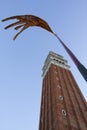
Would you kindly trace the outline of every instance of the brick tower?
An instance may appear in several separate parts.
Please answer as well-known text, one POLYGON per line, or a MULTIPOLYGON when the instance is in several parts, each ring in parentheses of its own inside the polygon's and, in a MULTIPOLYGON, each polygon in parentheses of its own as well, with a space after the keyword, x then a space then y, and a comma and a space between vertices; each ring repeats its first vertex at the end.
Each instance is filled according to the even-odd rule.
POLYGON ((39 130, 87 130, 87 105, 85 100, 74 78, 70 70, 70 68, 67 62, 63 57, 52 52, 51 51, 47 57, 47 58, 43 67, 43 75, 42 73, 43 78, 42 95, 41 104, 40 121, 39 126, 39 130))

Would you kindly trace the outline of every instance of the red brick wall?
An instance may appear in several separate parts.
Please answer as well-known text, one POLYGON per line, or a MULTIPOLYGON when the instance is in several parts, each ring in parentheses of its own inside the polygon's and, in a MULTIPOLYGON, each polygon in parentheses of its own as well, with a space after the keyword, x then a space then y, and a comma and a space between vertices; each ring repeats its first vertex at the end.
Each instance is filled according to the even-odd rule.
POLYGON ((87 107, 86 102, 77 84, 76 83, 74 78, 69 70, 59 67, 55 65, 51 64, 51 66, 48 71, 46 75, 43 80, 42 93, 41 111, 40 117, 40 121, 39 130, 87 130, 87 107))

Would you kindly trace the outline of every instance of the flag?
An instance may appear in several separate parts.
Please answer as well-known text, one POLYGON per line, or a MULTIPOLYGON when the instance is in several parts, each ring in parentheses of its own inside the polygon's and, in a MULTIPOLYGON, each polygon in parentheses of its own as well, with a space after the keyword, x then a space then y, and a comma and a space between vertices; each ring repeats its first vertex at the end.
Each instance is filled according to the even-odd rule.
POLYGON ((77 67, 84 79, 87 81, 87 70, 80 62, 72 52, 65 44, 58 36, 58 35, 54 33, 46 21, 36 16, 32 15, 19 15, 17 16, 8 17, 8 18, 2 20, 2 22, 9 20, 17 19, 18 21, 9 25, 4 28, 7 29, 11 27, 16 26, 15 29, 16 30, 21 29, 19 28, 23 28, 14 36, 13 40, 15 40, 19 34, 23 32, 23 31, 29 27, 36 26, 41 27, 50 32, 54 34, 55 37, 56 35, 56 37, 60 42, 64 48, 71 58, 77 67))
POLYGON ((7 29, 11 27, 16 26, 15 29, 16 30, 21 29, 19 28, 23 28, 14 36, 13 40, 15 40, 19 34, 23 32, 23 31, 29 27, 36 26, 41 27, 50 32, 53 33, 52 29, 50 27, 46 21, 36 16, 32 15, 16 15, 18 16, 14 16, 3 19, 2 22, 9 20, 17 19, 17 22, 11 24, 5 27, 5 29, 7 29))

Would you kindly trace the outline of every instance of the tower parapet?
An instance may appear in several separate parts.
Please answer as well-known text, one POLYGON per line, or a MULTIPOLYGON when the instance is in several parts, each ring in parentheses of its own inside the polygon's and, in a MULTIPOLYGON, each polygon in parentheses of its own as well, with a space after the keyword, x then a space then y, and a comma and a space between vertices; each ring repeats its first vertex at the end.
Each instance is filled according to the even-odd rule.
POLYGON ((68 64, 67 60, 64 59, 63 56, 57 54, 51 51, 50 51, 45 61, 43 68, 42 67, 43 72, 42 76, 44 77, 46 74, 51 64, 53 64, 61 67, 69 70, 70 66, 68 64))

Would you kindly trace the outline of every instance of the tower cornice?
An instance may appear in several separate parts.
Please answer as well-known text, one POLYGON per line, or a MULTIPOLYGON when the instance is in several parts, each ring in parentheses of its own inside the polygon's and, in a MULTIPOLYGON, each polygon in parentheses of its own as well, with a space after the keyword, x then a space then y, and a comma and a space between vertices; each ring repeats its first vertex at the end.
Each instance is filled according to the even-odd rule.
POLYGON ((42 76, 44 77, 46 74, 51 64, 54 64, 55 65, 63 68, 69 70, 70 66, 68 64, 67 60, 64 59, 63 56, 57 54, 51 51, 50 51, 45 61, 44 65, 42 69, 43 73, 42 76))

